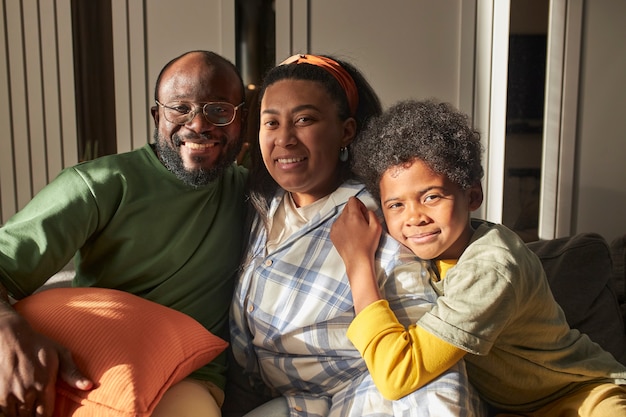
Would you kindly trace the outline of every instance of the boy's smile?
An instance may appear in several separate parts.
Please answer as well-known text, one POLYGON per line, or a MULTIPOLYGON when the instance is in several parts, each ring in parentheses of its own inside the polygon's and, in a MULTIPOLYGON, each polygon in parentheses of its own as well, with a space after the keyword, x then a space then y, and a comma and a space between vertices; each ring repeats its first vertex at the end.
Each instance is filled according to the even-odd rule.
POLYGON ((469 221, 470 212, 478 208, 482 200, 482 190, 479 184, 467 190, 463 190, 457 185, 448 180, 444 175, 436 174, 422 160, 416 160, 409 165, 395 166, 385 171, 380 182, 381 203, 387 226, 391 235, 414 252, 421 259, 458 259, 469 243, 472 233, 469 221))

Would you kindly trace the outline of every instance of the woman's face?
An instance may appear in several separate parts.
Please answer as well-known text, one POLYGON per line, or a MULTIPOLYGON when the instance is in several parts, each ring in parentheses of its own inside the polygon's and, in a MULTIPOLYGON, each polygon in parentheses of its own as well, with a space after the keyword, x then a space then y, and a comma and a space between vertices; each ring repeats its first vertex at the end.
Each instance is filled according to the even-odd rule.
POLYGON ((281 187, 291 193, 296 204, 301 207, 310 204, 334 191, 339 184, 339 156, 340 148, 348 145, 354 137, 356 126, 354 119, 340 120, 337 105, 321 84, 313 81, 285 79, 268 86, 261 101, 259 141, 263 160, 270 174, 281 187))

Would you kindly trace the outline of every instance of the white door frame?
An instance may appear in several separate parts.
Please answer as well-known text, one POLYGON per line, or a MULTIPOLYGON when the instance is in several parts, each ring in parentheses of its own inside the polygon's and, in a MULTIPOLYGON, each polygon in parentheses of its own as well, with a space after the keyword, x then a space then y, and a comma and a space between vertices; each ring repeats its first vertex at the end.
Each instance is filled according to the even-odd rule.
POLYGON ((582 32, 583 0, 551 0, 549 17, 546 82, 544 128, 541 192, 539 223, 539 238, 546 239, 567 236, 572 233, 572 210, 574 195, 574 177, 577 128, 579 75, 582 32))
MULTIPOLYGON (((539 237, 544 240, 571 234, 574 181, 577 109, 580 53, 582 28, 583 0, 550 0, 544 117, 543 150, 539 223, 539 237)), ((505 146, 510 0, 478 0, 477 7, 475 102, 474 123, 481 132, 483 143, 486 149, 484 164, 486 172, 484 181, 485 199, 478 216, 496 223, 502 223, 505 146)))

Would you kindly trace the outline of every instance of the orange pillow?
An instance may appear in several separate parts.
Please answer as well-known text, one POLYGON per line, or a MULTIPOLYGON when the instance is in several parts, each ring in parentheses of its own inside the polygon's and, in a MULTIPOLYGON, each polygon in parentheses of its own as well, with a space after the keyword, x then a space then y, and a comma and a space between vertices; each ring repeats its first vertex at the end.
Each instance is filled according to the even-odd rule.
POLYGON ((14 308, 27 319, 33 328, 68 348, 80 370, 95 382, 95 388, 90 391, 75 390, 59 380, 58 384, 54 416, 93 417, 138 417, 149 416, 168 388, 211 361, 227 347, 228 343, 211 333, 188 315, 122 291, 98 288, 56 288, 34 294, 16 303, 14 308))

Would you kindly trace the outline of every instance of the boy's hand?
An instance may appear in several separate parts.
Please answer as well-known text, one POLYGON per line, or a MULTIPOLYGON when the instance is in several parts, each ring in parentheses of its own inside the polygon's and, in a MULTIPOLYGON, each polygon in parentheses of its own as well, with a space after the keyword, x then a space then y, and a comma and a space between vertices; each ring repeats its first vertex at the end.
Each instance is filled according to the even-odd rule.
POLYGON ((332 226, 330 236, 333 243, 344 261, 351 289, 356 314, 372 303, 380 299, 375 264, 375 255, 382 231, 382 227, 375 214, 371 211, 357 198, 351 197, 347 203, 343 211, 332 226))
POLYGON ((69 351, 52 340, 34 331, 23 318, 14 312, 3 311, 0 315, 0 356, 2 363, 0 370, 0 412, 7 417, 18 417, 25 416, 48 417, 52 415, 54 409, 56 380, 58 376, 71 386, 83 390, 90 390, 94 384, 80 372, 72 359, 69 351))
POLYGON ((379 243, 380 238, 382 231, 382 227, 375 214, 371 211, 358 199, 354 197, 350 197, 342 212, 333 225, 331 229, 330 236, 333 243, 347 267, 352 260, 359 262, 358 257, 361 261, 364 259, 368 262, 372 261, 379 243))

